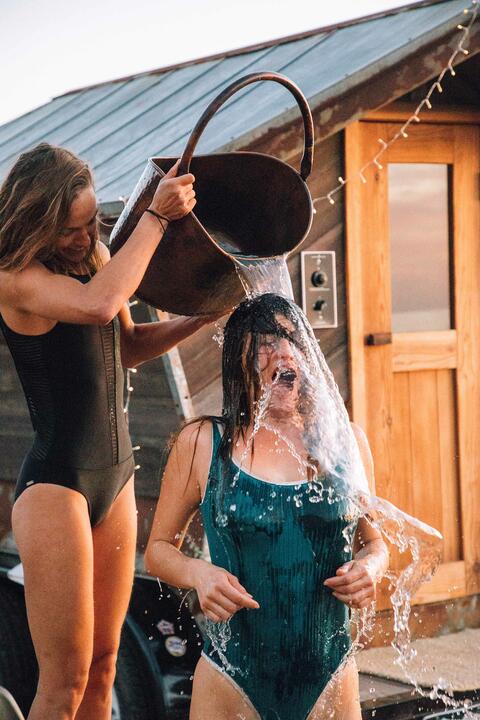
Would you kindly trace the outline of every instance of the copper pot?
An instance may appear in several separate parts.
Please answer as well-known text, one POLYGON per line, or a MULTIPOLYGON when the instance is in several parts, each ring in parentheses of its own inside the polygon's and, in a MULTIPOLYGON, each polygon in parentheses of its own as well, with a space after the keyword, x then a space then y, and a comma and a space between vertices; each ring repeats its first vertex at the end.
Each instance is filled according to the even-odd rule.
MULTIPOLYGON (((313 209, 311 197, 305 181, 311 172, 313 160, 313 121, 308 103, 299 88, 286 77, 272 72, 250 74, 232 83, 209 105, 193 129, 182 156, 178 174, 192 172, 195 176, 196 210, 180 220, 171 222, 152 258, 136 294, 142 300, 155 307, 172 313, 190 315, 217 313, 229 309, 243 299, 244 291, 236 272, 233 258, 268 258, 289 253, 303 241, 311 226, 313 209), (265 154, 250 152, 237 152, 192 156, 199 138, 212 116, 228 98, 247 85, 262 80, 273 80, 289 88, 299 104, 304 124, 304 152, 299 173, 284 162, 265 154)), ((176 157, 154 157, 149 159, 145 170, 111 233, 110 246, 113 254, 126 242, 144 211, 150 204, 159 181, 176 161, 176 157)))

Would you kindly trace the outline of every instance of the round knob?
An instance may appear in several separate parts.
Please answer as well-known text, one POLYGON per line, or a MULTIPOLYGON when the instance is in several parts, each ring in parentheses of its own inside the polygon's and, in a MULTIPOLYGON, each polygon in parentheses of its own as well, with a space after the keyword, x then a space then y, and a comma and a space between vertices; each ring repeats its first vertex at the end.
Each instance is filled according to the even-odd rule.
POLYGON ((315 303, 314 304, 313 309, 316 311, 322 311, 326 304, 326 300, 322 299, 317 299, 315 303))
POLYGON ((311 280, 312 284, 316 287, 319 287, 325 285, 327 281, 327 274, 321 271, 317 270, 312 273, 311 280))

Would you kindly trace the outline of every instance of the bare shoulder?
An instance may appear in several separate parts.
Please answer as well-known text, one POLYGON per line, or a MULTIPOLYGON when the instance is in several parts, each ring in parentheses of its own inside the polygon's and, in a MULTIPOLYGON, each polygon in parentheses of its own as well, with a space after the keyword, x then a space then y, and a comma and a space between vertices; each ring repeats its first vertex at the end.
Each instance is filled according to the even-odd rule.
POLYGON ((365 447, 369 448, 368 440, 365 432, 364 432, 363 428, 355 423, 351 422, 350 424, 358 444, 360 448, 365 447))
POLYGON ((15 307, 29 288, 48 277, 54 275, 44 265, 36 261, 32 261, 28 266, 21 270, 17 271, 0 271, 0 302, 15 307))
POLYGON ((212 452, 212 420, 204 418, 189 423, 184 426, 176 437, 174 444, 172 448, 172 452, 180 466, 188 467, 189 472, 193 472, 201 487, 202 481, 207 476, 210 465, 212 452))
POLYGON ((191 455, 195 452, 211 451, 212 443, 212 420, 203 418, 187 423, 180 431, 175 442, 175 446, 179 452, 185 453, 191 455))
POLYGON ((352 430, 357 442, 359 449, 361 458, 365 469, 371 492, 375 491, 374 482, 374 467, 373 458, 367 436, 363 429, 358 425, 354 423, 351 423, 352 430))
POLYGON ((100 240, 98 240, 97 244, 97 248, 102 264, 103 265, 107 263, 111 258, 111 255, 109 249, 105 243, 100 240))

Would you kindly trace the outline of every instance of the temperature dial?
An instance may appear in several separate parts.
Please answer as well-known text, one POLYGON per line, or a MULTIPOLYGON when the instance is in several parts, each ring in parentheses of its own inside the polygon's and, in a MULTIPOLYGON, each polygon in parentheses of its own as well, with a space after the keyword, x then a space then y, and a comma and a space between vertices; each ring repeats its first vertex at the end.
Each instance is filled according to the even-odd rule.
POLYGON ((320 287, 324 286, 327 282, 327 277, 326 273, 318 270, 317 270, 312 273, 311 278, 311 282, 314 287, 320 287))

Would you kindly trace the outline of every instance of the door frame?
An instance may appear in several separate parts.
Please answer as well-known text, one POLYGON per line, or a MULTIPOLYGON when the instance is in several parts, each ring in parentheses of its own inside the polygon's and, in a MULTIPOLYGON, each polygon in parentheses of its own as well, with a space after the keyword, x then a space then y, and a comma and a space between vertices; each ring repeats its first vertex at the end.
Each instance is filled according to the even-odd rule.
MULTIPOLYGON (((453 265, 454 288, 463 287, 460 298, 455 297, 456 359, 456 389, 459 465, 459 486, 461 511, 463 560, 444 564, 432 581, 423 587, 415 598, 417 604, 449 599, 480 592, 480 246, 478 230, 480 226, 480 197, 479 190, 480 168, 480 112, 448 111, 430 112, 427 123, 458 126, 459 132, 455 134, 454 155, 462 159, 460 173, 455 179, 452 202, 454 236, 453 265), (465 136, 467 132, 470 147, 456 139, 465 136)), ((367 328, 365 324, 364 272, 365 266, 362 239, 365 232, 378 230, 375 217, 369 217, 365 210, 365 187, 375 193, 375 173, 383 172, 376 167, 365 172, 367 187, 360 180, 357 173, 366 160, 362 156, 362 126, 366 123, 399 123, 411 115, 403 107, 392 107, 368 114, 365 118, 348 125, 345 130, 345 177, 354 179, 346 183, 346 286, 351 408, 352 419, 369 433, 365 352, 365 334, 390 330, 390 307, 383 309, 385 327, 367 328)), ((380 373, 378 390, 374 398, 380 405, 377 412, 389 414, 388 378, 380 373)), ((388 445, 391 440, 388 426, 385 422, 377 431, 384 436, 376 439, 388 454, 388 445)), ((384 362, 391 350, 385 347, 384 362)), ((397 143, 408 143, 408 139, 401 138, 397 143)), ((412 126, 409 136, 413 135, 417 126, 412 126)), ((394 154, 401 153, 401 145, 394 154)), ((425 162, 429 161, 427 152, 425 162)))

